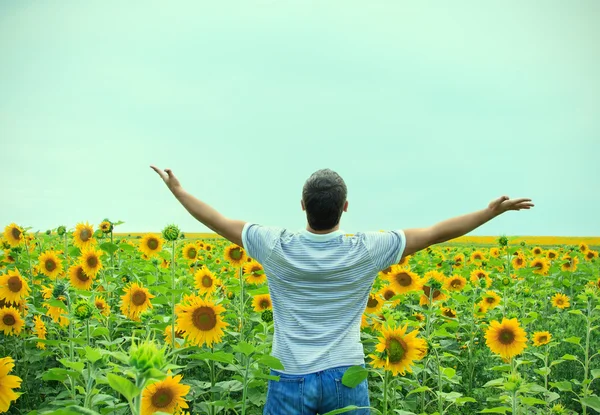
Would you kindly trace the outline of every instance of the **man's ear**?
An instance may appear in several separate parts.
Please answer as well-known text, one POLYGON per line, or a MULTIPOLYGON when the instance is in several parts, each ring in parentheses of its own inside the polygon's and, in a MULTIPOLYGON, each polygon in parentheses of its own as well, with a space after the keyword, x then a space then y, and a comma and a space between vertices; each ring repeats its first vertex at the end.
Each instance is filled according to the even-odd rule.
POLYGON ((343 210, 345 212, 347 212, 348 206, 348 201, 346 201, 344 205, 343 210))
POLYGON ((301 200, 301 207, 304 212, 306 210, 305 207, 303 200, 301 200))

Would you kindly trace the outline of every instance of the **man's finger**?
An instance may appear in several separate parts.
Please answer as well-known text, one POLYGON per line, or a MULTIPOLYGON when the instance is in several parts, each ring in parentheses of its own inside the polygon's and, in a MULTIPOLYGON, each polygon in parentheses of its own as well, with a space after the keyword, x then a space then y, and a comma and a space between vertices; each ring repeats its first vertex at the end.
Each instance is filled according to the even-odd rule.
POLYGON ((163 180, 166 179, 166 176, 164 172, 160 169, 153 165, 150 166, 163 180))

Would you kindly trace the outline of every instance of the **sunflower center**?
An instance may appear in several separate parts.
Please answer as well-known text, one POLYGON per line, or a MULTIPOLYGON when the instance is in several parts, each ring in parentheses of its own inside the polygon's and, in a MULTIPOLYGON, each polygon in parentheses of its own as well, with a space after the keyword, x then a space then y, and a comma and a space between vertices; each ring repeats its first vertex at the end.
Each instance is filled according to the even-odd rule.
POLYGON ((545 335, 543 335, 538 338, 538 342, 542 343, 547 341, 547 336, 545 335))
POLYGON ((197 250, 194 248, 190 248, 188 251, 188 257, 193 259, 194 258, 195 258, 197 254, 197 250))
POLYGON ((390 363, 397 363, 401 361, 406 352, 407 347, 405 342, 402 340, 393 338, 389 340, 387 349, 390 363))
POLYGON ((192 315, 192 321, 195 327, 200 330, 204 331, 208 331, 212 329, 216 326, 216 316, 214 310, 210 307, 202 306, 195 309, 192 315))
POLYGON ((143 305, 146 301, 147 296, 146 296, 145 292, 141 290, 138 290, 133 293, 131 297, 131 301, 134 305, 139 306, 143 305))
POLYGON ((77 273, 76 275, 78 280, 83 282, 87 282, 89 280, 89 276, 84 272, 82 267, 78 267, 77 269, 77 273))
POLYGON ((8 279, 8 286, 9 290, 16 293, 20 292, 23 286, 23 282, 22 282, 20 277, 16 276, 13 276, 8 279))
POLYGON ((384 293, 384 298, 386 301, 389 300, 394 297, 395 293, 394 291, 390 290, 386 290, 384 293))
POLYGON ((503 344, 504 345, 509 345, 513 343, 515 339, 515 334, 511 329, 505 328, 500 331, 498 337, 499 342, 503 344))
POLYGON ((395 278, 398 284, 404 287, 406 287, 410 286, 412 282, 412 278, 409 274, 402 272, 404 273, 399 273, 395 278))
POLYGON ((371 296, 368 301, 367 306, 367 307, 372 308, 376 307, 378 304, 379 303, 377 299, 376 298, 371 296))
POLYGON ((559 305, 563 305, 564 303, 563 299, 559 298, 556 299, 556 304, 559 305))
POLYGON ((486 297, 486 302, 490 304, 493 304, 495 302, 495 298, 493 297, 486 297))
POLYGON ((230 251, 230 255, 234 260, 238 260, 240 259, 242 255, 241 250, 240 248, 235 248, 230 251))
POLYGON ((91 237, 91 232, 87 229, 83 229, 80 233, 80 238, 83 242, 87 242, 91 237))
POLYGON ((157 408, 164 408, 170 405, 174 398, 174 391, 170 388, 159 388, 152 396, 151 401, 153 406, 157 408))
POLYGON ((264 299, 260 301, 260 307, 263 309, 269 308, 270 306, 270 302, 268 300, 264 299))
POLYGON ((451 286, 454 288, 460 288, 461 284, 461 281, 457 279, 456 279, 451 282, 451 286))
POLYGON ((53 271, 57 268, 56 262, 52 259, 47 259, 45 262, 45 267, 48 271, 52 272, 53 271))
POLYGON ((96 301, 95 304, 96 308, 99 310, 104 310, 104 303, 100 301, 96 301))
POLYGON ((207 275, 204 275, 202 278, 202 286, 208 288, 212 286, 213 285, 213 281, 211 277, 207 275))
POLYGON ((11 326, 15 324, 16 322, 15 316, 8 314, 4 316, 3 317, 3 321, 4 325, 11 326))
POLYGON ((98 264, 98 258, 94 255, 90 256, 86 259, 86 261, 87 265, 91 268, 95 268, 98 264))
POLYGON ((149 240, 148 238, 147 244, 148 248, 152 250, 156 250, 158 247, 158 240, 154 238, 150 238, 149 240))
POLYGON ((554 252, 550 252, 549 254, 548 252, 548 256, 551 260, 552 259, 556 258, 556 254, 554 252))
POLYGON ((534 267, 539 268, 537 269, 541 269, 543 268, 543 264, 540 262, 536 262, 535 264, 534 262, 534 267))
POLYGON ((479 260, 483 259, 482 258, 480 254, 475 254, 474 257, 474 259, 479 260))
MULTIPOLYGON (((427 286, 423 286, 423 290, 425 295, 428 297, 430 296, 431 291, 431 287, 427 286)), ((441 293, 438 289, 434 289, 433 291, 432 298, 434 299, 438 297, 441 293)))
POLYGON ((21 237, 21 232, 17 227, 13 227, 11 231, 13 238, 19 240, 21 237))
POLYGON ((392 266, 388 267, 384 270, 381 272, 384 274, 389 274, 387 273, 391 272, 391 267, 392 266))
POLYGON ((523 263, 523 258, 519 257, 517 257, 516 262, 517 265, 522 265, 523 263))

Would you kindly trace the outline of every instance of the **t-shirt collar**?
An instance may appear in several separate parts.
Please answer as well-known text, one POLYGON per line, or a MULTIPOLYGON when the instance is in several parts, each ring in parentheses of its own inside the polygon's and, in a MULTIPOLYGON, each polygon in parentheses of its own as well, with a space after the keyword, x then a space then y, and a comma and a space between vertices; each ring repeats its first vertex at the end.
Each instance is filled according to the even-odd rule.
POLYGON ((345 234, 346 233, 342 230, 338 230, 330 233, 322 234, 318 234, 310 232, 306 229, 302 229, 300 232, 303 236, 312 241, 321 242, 327 241, 333 239, 337 237, 345 234))

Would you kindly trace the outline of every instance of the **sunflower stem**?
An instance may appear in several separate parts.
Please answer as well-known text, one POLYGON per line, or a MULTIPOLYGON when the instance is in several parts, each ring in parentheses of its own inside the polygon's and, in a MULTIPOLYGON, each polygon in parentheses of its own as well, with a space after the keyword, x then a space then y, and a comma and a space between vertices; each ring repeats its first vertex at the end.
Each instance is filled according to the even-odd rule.
POLYGON ((244 286, 243 271, 241 266, 239 269, 240 291, 240 314, 239 312, 240 318, 240 341, 244 341, 244 314, 245 304, 244 297, 245 293, 244 290, 244 286))
POLYGON ((383 396, 383 408, 382 413, 383 415, 387 415, 387 407, 388 409, 387 401, 388 397, 387 396, 388 389, 389 375, 389 371, 384 369, 385 373, 384 377, 383 396))
POLYGON ((24 238, 25 242, 25 243, 27 255, 29 270, 30 282, 32 289, 33 287, 33 276, 31 264, 30 254, 27 241, 27 237, 24 238))
POLYGON ((173 240, 172 247, 171 270, 172 289, 171 292, 171 323, 172 321, 171 328, 172 335, 171 344, 171 350, 174 351, 175 347, 175 246, 176 242, 173 240))
MULTIPOLYGON (((213 403, 214 401, 214 387, 216 382, 215 375, 214 360, 211 359, 209 364, 210 366, 210 370, 211 392, 211 398, 210 411, 210 415, 215 415, 215 408, 213 403)), ((211 345, 211 354, 214 354, 214 347, 215 346, 211 345)))
POLYGON ((245 415, 246 409, 246 400, 247 390, 248 378, 249 368, 251 361, 252 354, 248 356, 247 355, 244 377, 243 389, 242 404, 242 410, 240 414, 245 415))

